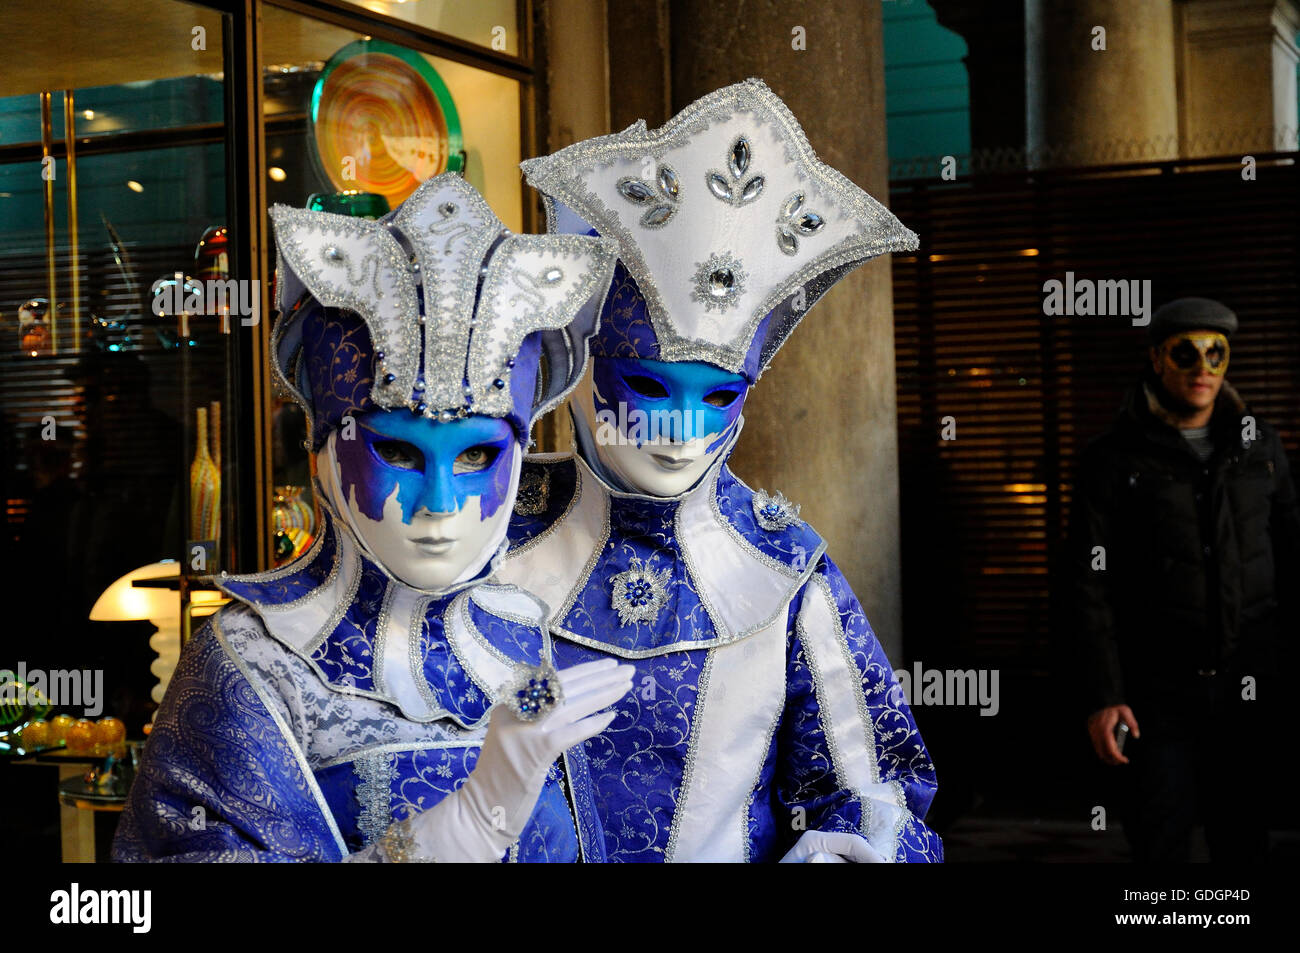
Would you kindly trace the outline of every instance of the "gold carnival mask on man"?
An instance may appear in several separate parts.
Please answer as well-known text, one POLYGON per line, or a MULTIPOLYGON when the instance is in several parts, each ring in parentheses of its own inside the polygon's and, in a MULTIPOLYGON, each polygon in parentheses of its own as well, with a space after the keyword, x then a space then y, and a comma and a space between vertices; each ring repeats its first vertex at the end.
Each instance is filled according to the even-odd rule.
POLYGON ((1215 376, 1225 375, 1229 361, 1229 344, 1225 335, 1216 331, 1194 331, 1175 334, 1166 339, 1161 348, 1162 356, 1182 372, 1199 368, 1215 376))

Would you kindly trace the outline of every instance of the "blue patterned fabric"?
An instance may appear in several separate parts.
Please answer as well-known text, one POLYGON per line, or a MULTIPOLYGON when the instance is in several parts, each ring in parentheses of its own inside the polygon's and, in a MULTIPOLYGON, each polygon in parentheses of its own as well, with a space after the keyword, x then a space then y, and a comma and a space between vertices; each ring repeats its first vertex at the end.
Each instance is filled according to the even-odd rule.
MULTIPOLYGON (((935 770, 891 666, 841 571, 821 552, 822 538, 802 520, 772 531, 759 526, 754 513, 754 493, 724 467, 717 476, 715 513, 749 551, 811 574, 794 590, 786 609, 784 699, 764 753, 746 803, 744 856, 751 861, 779 861, 805 831, 845 832, 890 845, 893 861, 942 862, 942 839, 923 822, 936 790, 935 770), (833 598, 839 628, 819 637, 836 647, 820 664, 840 666, 838 684, 861 687, 860 721, 855 737, 869 738, 874 750, 833 751, 826 736, 831 722, 809 662, 800 618, 815 590, 817 599, 833 598), (852 791, 836 771, 836 758, 872 759, 870 790, 852 791), (879 823, 895 814, 899 823, 882 838, 879 823)), ((607 729, 584 744, 608 859, 613 862, 659 862, 673 855, 673 823, 687 795, 683 785, 699 721, 700 682, 711 648, 673 649, 673 644, 711 638, 715 634, 673 528, 679 502, 610 495, 598 484, 587 479, 582 491, 606 493, 611 531, 557 631, 554 654, 560 668, 611 656, 636 667, 632 692, 612 706, 618 713, 607 729), (622 624, 611 602, 611 581, 635 561, 665 575, 666 604, 655 621, 622 624)), ((512 545, 518 547, 557 527, 540 527, 537 517, 516 518, 511 527, 512 545)), ((552 477, 574 467, 566 461, 547 461, 552 477)), ((547 512, 562 515, 566 507, 553 501, 547 512)), ((853 765, 859 776, 866 770, 864 760, 853 765)), ((707 477, 694 492, 707 492, 707 477)), ((740 624, 725 619, 735 632, 740 624)))
POLYGON ((192 862, 239 861, 337 861, 343 855, 304 771, 287 740, 249 682, 218 641, 210 625, 205 625, 186 645, 159 710, 115 837, 112 855, 116 862, 167 861, 192 862))
POLYGON ((676 643, 711 639, 717 635, 695 588, 675 540, 673 523, 677 504, 640 500, 622 500, 610 513, 610 536, 587 585, 561 624, 575 635, 633 650, 653 648, 676 643), (624 624, 611 603, 611 581, 619 574, 633 571, 634 559, 653 572, 668 573, 670 577, 662 606, 651 619, 624 624))
MULTIPOLYGON (((880 782, 898 782, 904 794, 908 815, 898 837, 896 862, 942 862, 943 856, 941 838, 923 823, 937 787, 935 770, 891 665, 842 573, 829 558, 823 557, 815 573, 828 583, 837 605, 841 625, 864 697, 875 743, 880 782)), ((777 733, 779 758, 776 795, 788 813, 797 805, 806 809, 808 829, 860 833, 864 814, 862 800, 841 788, 836 776, 802 639, 792 623, 809 591, 806 586, 792 607, 786 714, 777 733)))
MULTIPOLYGON (((446 637, 443 617, 456 596, 430 601, 414 645, 432 702, 452 716, 424 723, 410 721, 390 702, 354 694, 374 691, 375 625, 389 581, 363 556, 358 595, 334 631, 308 660, 272 637, 252 605, 236 602, 223 608, 186 646, 160 709, 115 840, 113 855, 117 861, 338 861, 372 843, 389 823, 433 806, 464 783, 475 766, 492 700, 487 687, 478 685, 446 637)), ((524 862, 573 862, 583 855, 574 812, 583 813, 584 838, 596 860, 603 859, 604 847, 583 751, 575 748, 553 766, 522 837, 503 859, 524 862), (577 780, 566 777, 571 763, 577 780)), ((508 659, 540 662, 544 641, 540 628, 496 616, 469 598, 468 615, 481 638, 508 659)), ((298 578, 324 578, 311 568, 321 557, 306 557, 283 575, 289 585, 260 585, 228 577, 227 588, 277 598, 301 595, 298 578)))
MULTIPOLYGON (((584 743, 588 765, 605 838, 607 859, 612 862, 663 862, 680 791, 686 752, 706 650, 698 649, 619 662, 636 666, 631 693, 611 706, 618 714, 605 731, 584 743)), ((607 657, 602 651, 557 639, 555 647, 557 666, 562 668, 607 657)))

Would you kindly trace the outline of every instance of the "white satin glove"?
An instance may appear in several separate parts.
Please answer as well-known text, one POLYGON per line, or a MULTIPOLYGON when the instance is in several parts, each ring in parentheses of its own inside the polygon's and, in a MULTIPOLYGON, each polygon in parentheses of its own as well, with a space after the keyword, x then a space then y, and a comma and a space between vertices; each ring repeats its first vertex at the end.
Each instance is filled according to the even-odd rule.
POLYGON ((551 765, 567 749, 603 731, 617 714, 613 711, 599 712, 630 691, 634 665, 619 665, 611 658, 574 666, 558 673, 563 702, 534 723, 519 720, 506 705, 498 705, 492 712, 478 762, 462 786, 428 810, 391 826, 377 845, 390 861, 433 860, 444 862, 496 862, 519 837, 533 811, 551 765))
POLYGON ((889 862, 862 837, 844 832, 806 831, 780 862, 785 863, 886 863, 889 862))

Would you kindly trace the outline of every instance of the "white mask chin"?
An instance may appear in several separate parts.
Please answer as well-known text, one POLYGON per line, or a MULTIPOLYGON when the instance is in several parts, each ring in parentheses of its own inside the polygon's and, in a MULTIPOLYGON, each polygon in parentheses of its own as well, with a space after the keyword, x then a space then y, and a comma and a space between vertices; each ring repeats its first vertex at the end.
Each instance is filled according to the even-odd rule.
MULTIPOLYGON (((618 439, 601 439, 609 434, 612 428, 597 421, 590 367, 571 397, 581 419, 578 426, 585 426, 601 466, 632 492, 657 497, 676 497, 688 491, 697 483, 732 442, 730 438, 723 440, 711 453, 706 449, 720 440, 720 432, 682 442, 674 442, 661 436, 653 441, 643 441, 639 447, 621 434, 616 435, 618 439)), ((731 434, 741 426, 739 418, 731 434)))
POLYGON ((522 457, 521 445, 512 441, 511 482, 505 499, 494 515, 481 520, 480 496, 469 497, 455 514, 434 514, 423 508, 414 514, 410 523, 403 522, 397 487, 384 503, 382 518, 376 522, 360 511, 355 502, 355 488, 346 501, 342 496, 335 447, 336 431, 317 455, 317 477, 334 513, 346 522, 369 556, 379 565, 407 586, 437 593, 474 579, 490 561, 505 539, 518 488, 522 457))

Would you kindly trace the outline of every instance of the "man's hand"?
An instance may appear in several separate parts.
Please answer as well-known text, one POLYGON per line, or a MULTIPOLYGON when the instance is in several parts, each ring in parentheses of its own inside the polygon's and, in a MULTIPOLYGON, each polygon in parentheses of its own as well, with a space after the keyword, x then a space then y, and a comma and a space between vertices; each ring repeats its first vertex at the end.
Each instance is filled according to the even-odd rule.
POLYGON ((1121 753, 1115 740, 1114 733, 1117 723, 1122 722, 1127 725, 1134 738, 1141 737, 1136 719, 1131 709, 1126 705, 1121 704, 1106 707, 1092 714, 1088 720, 1088 729, 1095 752, 1101 761, 1109 765, 1127 764, 1130 760, 1121 753))

